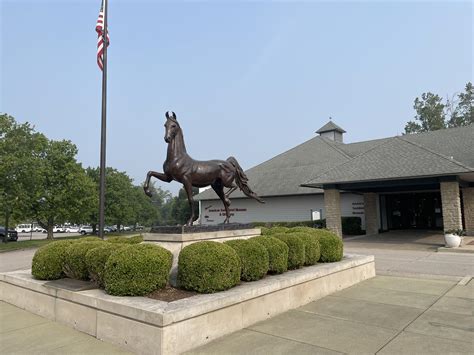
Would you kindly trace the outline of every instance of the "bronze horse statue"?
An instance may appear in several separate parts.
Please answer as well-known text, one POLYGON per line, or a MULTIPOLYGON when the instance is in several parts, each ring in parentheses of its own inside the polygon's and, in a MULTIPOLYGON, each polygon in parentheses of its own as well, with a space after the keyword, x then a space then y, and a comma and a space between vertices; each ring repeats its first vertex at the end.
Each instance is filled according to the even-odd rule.
POLYGON ((192 187, 205 187, 210 185, 222 201, 225 207, 226 217, 223 223, 229 223, 230 215, 229 211, 230 201, 229 196, 237 187, 247 196, 256 200, 261 203, 265 202, 253 192, 247 184, 248 179, 240 165, 234 157, 229 157, 226 161, 220 160, 198 161, 193 159, 187 154, 182 130, 178 122, 174 112, 166 112, 165 134, 164 139, 168 144, 167 157, 163 165, 163 173, 153 171, 149 171, 144 185, 144 190, 147 195, 151 197, 151 193, 149 189, 150 180, 152 176, 164 182, 178 181, 184 185, 191 211, 191 216, 187 222, 188 226, 192 225, 194 218, 192 187), (224 188, 230 189, 224 193, 224 188))

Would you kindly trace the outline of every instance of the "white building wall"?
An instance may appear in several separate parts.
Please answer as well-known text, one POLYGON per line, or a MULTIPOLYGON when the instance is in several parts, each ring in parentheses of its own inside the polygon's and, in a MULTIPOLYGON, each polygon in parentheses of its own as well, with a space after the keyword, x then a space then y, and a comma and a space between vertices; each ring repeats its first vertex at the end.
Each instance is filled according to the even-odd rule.
MULTIPOLYGON (((306 221, 311 220, 311 211, 321 211, 321 218, 325 218, 324 199, 323 193, 316 195, 307 195, 276 197, 264 197, 266 204, 261 204, 252 199, 233 199, 230 207, 231 217, 231 222, 236 223, 263 222, 290 221, 306 221)), ((361 217, 362 224, 362 228, 365 228, 364 208, 363 196, 344 192, 341 196, 341 212, 342 216, 356 216, 361 217)), ((221 200, 210 200, 206 201, 201 201, 201 224, 217 224, 222 223, 225 218, 225 210, 221 200)))

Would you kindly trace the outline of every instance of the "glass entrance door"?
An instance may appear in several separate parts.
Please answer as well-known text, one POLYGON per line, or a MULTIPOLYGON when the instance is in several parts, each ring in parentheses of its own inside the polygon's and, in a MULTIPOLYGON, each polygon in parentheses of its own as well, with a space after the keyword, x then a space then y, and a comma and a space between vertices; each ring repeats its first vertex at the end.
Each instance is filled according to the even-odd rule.
POLYGON ((443 225, 442 221, 441 204, 441 197, 439 192, 421 192, 419 193, 412 193, 390 194, 385 195, 386 203, 386 209, 388 229, 441 229, 443 225))

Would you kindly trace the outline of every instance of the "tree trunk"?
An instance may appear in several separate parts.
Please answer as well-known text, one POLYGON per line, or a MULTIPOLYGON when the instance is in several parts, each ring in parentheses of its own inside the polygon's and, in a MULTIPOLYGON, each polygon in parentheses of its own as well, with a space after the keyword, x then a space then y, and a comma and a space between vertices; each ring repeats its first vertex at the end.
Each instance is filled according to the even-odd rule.
POLYGON ((8 210, 6 211, 5 220, 5 232, 3 237, 2 240, 3 243, 7 243, 8 241, 8 236, 9 224, 9 220, 10 214, 8 210))
POLYGON ((52 220, 48 220, 47 227, 47 239, 54 239, 53 232, 54 225, 52 220))

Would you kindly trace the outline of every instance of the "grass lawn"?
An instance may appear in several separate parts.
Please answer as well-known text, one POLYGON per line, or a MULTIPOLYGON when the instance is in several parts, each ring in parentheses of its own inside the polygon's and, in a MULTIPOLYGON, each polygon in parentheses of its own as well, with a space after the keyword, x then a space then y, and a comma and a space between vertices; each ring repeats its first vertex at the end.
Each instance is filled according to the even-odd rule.
POLYGON ((14 242, 10 241, 7 243, 0 243, 0 253, 10 251, 23 249, 36 248, 50 243, 54 241, 60 240, 73 239, 77 239, 82 236, 75 236, 73 237, 68 237, 58 238, 50 240, 51 239, 30 240, 20 241, 14 242))
MULTIPOLYGON (((85 236, 77 235, 79 236, 64 237, 56 238, 51 240, 49 239, 27 240, 21 241, 4 243, 0 242, 0 253, 5 252, 24 249, 37 248, 50 243, 54 241, 61 240, 76 239, 81 238, 85 236)), ((131 236, 136 235, 141 233, 133 232, 120 233, 110 233, 106 235, 106 237, 119 236, 131 236)), ((87 235, 88 236, 92 235, 87 235)))

